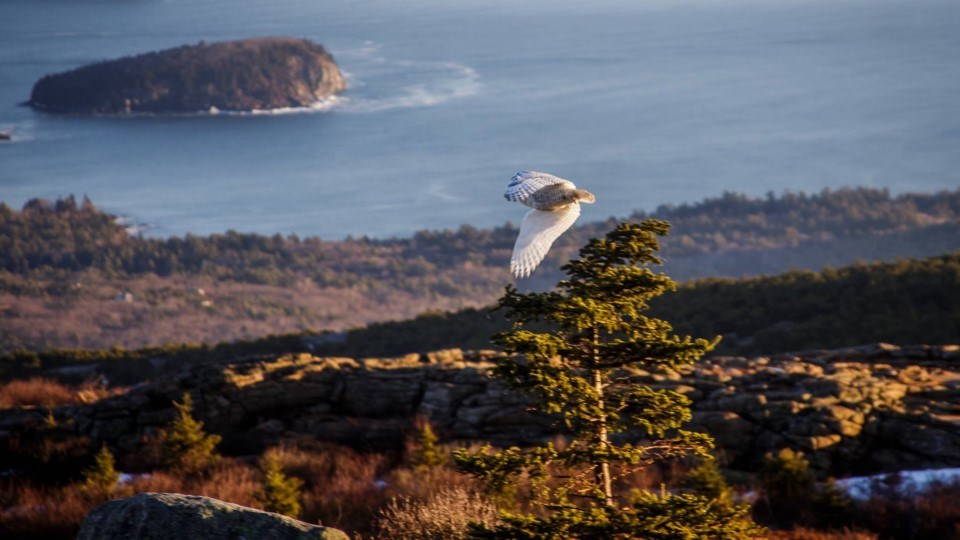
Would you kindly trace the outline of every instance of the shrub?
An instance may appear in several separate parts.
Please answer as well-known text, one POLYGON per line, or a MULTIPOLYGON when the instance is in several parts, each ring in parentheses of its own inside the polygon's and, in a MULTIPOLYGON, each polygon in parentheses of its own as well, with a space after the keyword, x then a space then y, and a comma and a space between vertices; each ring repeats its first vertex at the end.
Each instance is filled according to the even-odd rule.
POLYGON ((855 517, 853 500, 843 489, 838 486, 832 477, 823 482, 818 484, 813 494, 812 507, 814 522, 810 524, 822 527, 838 527, 852 524, 855 517))
POLYGON ((58 381, 42 377, 34 377, 26 380, 16 380, 0 385, 0 408, 27 407, 31 406, 54 407, 60 405, 77 403, 78 399, 75 391, 58 381))
POLYGON ((715 500, 720 504, 729 505, 732 501, 733 494, 718 466, 714 458, 705 458, 696 466, 690 470, 680 483, 682 487, 694 494, 715 500))
POLYGON ((28 379, 15 380, 0 384, 0 408, 41 407, 56 407, 62 405, 82 403, 91 403, 110 396, 125 392, 126 388, 116 388, 108 389, 101 379, 97 378, 88 379, 78 386, 67 385, 56 380, 44 377, 33 377, 28 379))
POLYGON ((934 483, 921 490, 910 489, 898 483, 886 484, 877 483, 873 488, 871 499, 854 504, 858 526, 883 534, 884 538, 901 539, 955 539, 960 537, 960 482, 956 481, 951 483, 934 483))
POLYGON ((477 523, 489 526, 495 525, 498 519, 498 512, 495 506, 478 494, 458 486, 445 488, 423 501, 419 501, 403 496, 392 499, 378 515, 376 528, 379 540, 455 540, 468 538, 471 523, 477 523))
POLYGON ((809 463, 802 452, 796 451, 789 448, 783 448, 777 453, 768 453, 765 457, 763 466, 760 473, 761 486, 767 496, 773 496, 791 498, 810 498, 814 484, 814 480, 809 468, 809 463))
POLYGON ((784 448, 775 454, 770 452, 766 455, 759 476, 763 502, 755 507, 759 518, 780 528, 789 528, 804 519, 809 518, 810 510, 814 497, 814 479, 810 471, 808 462, 802 452, 784 448))
POLYGON ((79 484, 56 487, 41 486, 21 479, 0 479, 0 538, 9 539, 43 538, 58 539, 74 538, 85 516, 94 508, 106 500, 104 495, 91 493, 79 484))

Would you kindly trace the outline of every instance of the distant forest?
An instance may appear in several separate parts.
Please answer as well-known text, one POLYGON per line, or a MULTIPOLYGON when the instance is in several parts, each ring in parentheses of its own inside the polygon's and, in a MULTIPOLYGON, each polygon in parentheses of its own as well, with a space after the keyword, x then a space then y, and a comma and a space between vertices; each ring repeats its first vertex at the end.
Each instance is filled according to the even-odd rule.
MULTIPOLYGON (((248 283, 287 285, 305 276, 322 286, 349 287, 386 279, 395 287, 422 289, 440 294, 470 294, 469 281, 462 279, 464 269, 487 267, 504 270, 518 230, 512 224, 483 230, 465 225, 456 230, 419 231, 410 238, 386 239, 359 238, 336 241, 291 236, 247 234, 233 231, 204 237, 192 235, 159 239, 131 236, 115 217, 97 209, 86 197, 79 206, 73 196, 55 201, 32 199, 18 212, 0 202, 0 269, 23 275, 39 271, 79 271, 91 268, 113 275, 189 273, 248 283), (444 278, 444 271, 458 269, 457 279, 444 278)), ((938 254, 960 249, 960 190, 928 194, 890 195, 887 190, 859 188, 823 191, 817 194, 789 193, 758 198, 732 193, 698 203, 658 207, 653 213, 635 212, 630 220, 652 217, 672 223, 672 235, 662 243, 668 272, 677 279, 771 273, 793 268, 819 269, 826 264, 938 254), (711 271, 711 265, 723 264, 722 255, 741 261, 732 268, 711 271), (788 266, 764 271, 778 257, 788 266), (798 260, 799 252, 812 260, 798 260), (831 257, 849 259, 834 262, 831 257)), ((614 219, 578 226, 560 238, 545 267, 557 267, 592 237, 601 236, 618 222, 614 219)), ((505 271, 490 277, 504 283, 505 271)))
MULTIPOLYGON (((903 259, 892 263, 861 264, 818 272, 794 271, 776 276, 735 279, 713 278, 688 282, 654 300, 651 306, 651 314, 670 322, 678 334, 709 338, 720 335, 724 338, 713 354, 755 355, 823 348, 835 348, 884 341, 901 344, 938 343, 960 343, 960 253, 920 260, 903 259)), ((355 356, 388 356, 411 352, 425 352, 449 347, 490 348, 489 335, 508 326, 499 312, 491 309, 468 309, 453 313, 428 313, 409 321, 381 323, 348 332, 340 343, 326 345, 325 353, 355 356)))
MULTIPOLYGON (((509 282, 508 259, 518 230, 511 224, 483 230, 465 225, 456 230, 420 231, 408 238, 331 240, 229 232, 207 236, 152 238, 132 233, 114 216, 72 196, 55 201, 33 199, 17 211, 0 202, 0 351, 159 346, 168 343, 215 343, 306 331, 342 330, 415 317, 426 312, 441 313, 492 305, 509 282)), ((636 213, 628 219, 654 217, 672 222, 671 234, 661 241, 665 272, 679 282, 706 278, 775 275, 794 269, 818 270, 865 261, 931 257, 960 250, 960 191, 893 196, 885 190, 859 188, 751 197, 730 193, 692 205, 662 206, 649 213, 636 213)), ((687 300, 687 284, 674 296, 678 327, 695 334, 726 334, 721 351, 764 351, 794 347, 791 336, 831 329, 811 326, 811 317, 762 311, 740 313, 736 303, 714 295, 735 295, 718 280, 697 284, 710 294, 687 300), (757 317, 756 325, 780 323, 773 328, 742 328, 757 317), (698 306, 695 312, 683 311, 688 306, 698 306)), ((558 270, 590 238, 602 235, 617 222, 612 220, 578 226, 561 237, 533 278, 517 284, 525 290, 550 288, 562 276, 558 270)), ((933 320, 923 335, 852 333, 843 339, 940 339, 946 335, 933 320)), ((813 278, 796 272, 772 280, 793 279, 798 287, 813 278)), ((784 289, 778 303, 793 304, 796 290, 784 289)), ((854 295, 839 286, 829 294, 837 298, 854 295)), ((881 326, 893 332, 889 317, 881 326)))

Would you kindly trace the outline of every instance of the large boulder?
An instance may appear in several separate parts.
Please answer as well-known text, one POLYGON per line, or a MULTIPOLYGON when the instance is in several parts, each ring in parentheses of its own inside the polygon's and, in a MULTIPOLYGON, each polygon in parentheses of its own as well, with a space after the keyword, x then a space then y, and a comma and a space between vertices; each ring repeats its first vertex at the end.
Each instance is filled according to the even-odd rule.
POLYGON ((348 540, 347 536, 340 530, 310 524, 277 514, 261 511, 206 497, 171 493, 142 493, 131 497, 110 501, 94 509, 85 519, 78 535, 78 540, 173 540, 188 539, 221 540, 267 540, 271 539, 296 540, 348 540))

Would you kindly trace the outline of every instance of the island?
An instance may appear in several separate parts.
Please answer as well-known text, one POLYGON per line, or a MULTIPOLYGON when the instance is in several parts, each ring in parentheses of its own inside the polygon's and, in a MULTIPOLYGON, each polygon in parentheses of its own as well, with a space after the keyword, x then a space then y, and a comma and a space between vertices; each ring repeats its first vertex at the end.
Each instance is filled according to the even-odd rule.
POLYGON ((70 71, 45 76, 34 85, 28 105, 44 111, 77 114, 152 114, 230 111, 260 111, 296 107, 308 107, 346 89, 344 78, 333 58, 322 46, 309 40, 286 37, 266 37, 208 44, 202 43, 87 65, 70 71))

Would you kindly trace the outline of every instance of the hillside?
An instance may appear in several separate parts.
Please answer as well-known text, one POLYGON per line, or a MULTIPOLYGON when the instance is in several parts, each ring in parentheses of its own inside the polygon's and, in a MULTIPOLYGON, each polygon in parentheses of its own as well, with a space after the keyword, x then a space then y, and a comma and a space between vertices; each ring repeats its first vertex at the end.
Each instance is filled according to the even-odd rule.
POLYGON ((319 45, 304 39, 282 38, 260 38, 208 44, 202 43, 87 65, 67 72, 45 76, 34 85, 29 103, 32 107, 53 112, 83 114, 189 113, 214 109, 229 111, 265 110, 288 107, 304 107, 345 89, 345 82, 333 58, 319 45))
MULTIPOLYGON (((517 230, 511 225, 485 230, 464 226, 457 230, 419 232, 409 238, 331 240, 236 233, 165 238, 133 237, 113 216, 97 209, 88 199, 78 204, 72 197, 54 202, 33 199, 18 212, 0 203, 0 323, 10 331, 0 334, 0 350, 122 346, 132 348, 175 342, 216 342, 307 330, 343 330, 376 322, 407 319, 426 313, 492 305, 508 281, 507 262, 517 230)), ((666 273, 677 279, 781 273, 791 268, 821 269, 825 265, 841 266, 859 260, 891 260, 901 257, 925 257, 960 250, 960 191, 892 196, 884 191, 863 188, 823 192, 815 195, 789 194, 758 199, 732 194, 693 205, 663 207, 650 214, 637 213, 632 219, 655 216, 673 222, 671 236, 663 240, 666 273)), ((559 278, 555 269, 584 242, 612 227, 612 222, 587 223, 562 237, 537 275, 519 285, 526 288, 550 286, 559 278)), ((894 338, 875 335, 860 342, 894 338)))
MULTIPOLYGON (((891 263, 861 264, 818 272, 792 271, 781 275, 735 279, 714 278, 691 281, 680 285, 677 291, 655 299, 651 305, 652 315, 670 321, 677 333, 699 336, 724 336, 714 354, 766 354, 809 349, 845 347, 879 341, 899 343, 951 343, 960 341, 960 253, 919 260, 904 259, 891 263)), ((488 309, 468 309, 453 313, 429 313, 408 321, 378 323, 343 334, 342 342, 319 346, 317 350, 335 354, 363 356, 391 355, 460 346, 478 348, 489 347, 489 335, 507 326, 499 312, 488 309)))
MULTIPOLYGON (((70 388, 35 378, 29 404, 0 410, 0 459, 9 469, 0 480, 0 533, 4 538, 75 538, 83 516, 102 501, 142 492, 170 492, 204 495, 263 509, 256 456, 280 458, 285 473, 304 480, 302 519, 358 533, 368 532, 372 516, 394 496, 420 496, 445 484, 472 485, 448 464, 418 464, 415 451, 427 445, 413 440, 414 418, 428 418, 445 445, 436 450, 439 456, 464 445, 529 443, 546 439, 561 442, 559 422, 530 407, 529 398, 507 389, 489 373, 501 356, 492 351, 448 350, 396 358, 332 358, 308 354, 268 355, 235 359, 218 365, 188 365, 134 387, 72 397, 70 388), (219 436, 220 461, 197 476, 168 465, 162 440, 186 391, 192 396, 193 412, 205 431, 219 436), (89 469, 98 448, 109 448, 127 479, 108 496, 93 494, 82 472, 89 469), (43 401, 57 390, 71 401, 43 401)), ((956 429, 960 407, 960 345, 899 347, 883 343, 855 348, 758 357, 717 357, 680 371, 632 371, 622 381, 680 392, 692 401, 691 429, 707 431, 716 438, 718 456, 740 492, 760 493, 754 515, 764 516, 769 485, 763 479, 765 453, 786 447, 801 451, 816 477, 960 466, 960 432, 956 429)), ((955 529, 957 486, 941 486, 928 492, 909 491, 895 474, 870 487, 871 500, 826 507, 802 498, 790 508, 812 511, 803 523, 823 528, 850 527, 881 532, 886 539, 947 538, 955 529), (922 523, 923 527, 897 528, 899 522, 922 523)), ((623 478, 624 490, 684 489, 687 465, 678 461, 623 478)), ((850 539, 850 534, 809 533, 778 538, 850 539)), ((12 397, 14 384, 0 385, 0 396, 12 397)), ((932 471, 929 477, 947 479, 950 471, 932 471)))
MULTIPOLYGON (((708 279, 689 282, 653 301, 651 314, 671 322, 679 335, 724 336, 713 356, 732 354, 770 354, 790 351, 848 347, 872 342, 949 344, 960 342, 960 253, 924 259, 858 265, 819 272, 800 271, 774 276, 737 279, 708 279)), ((484 308, 470 308, 451 313, 432 312, 404 321, 376 323, 341 333, 293 333, 219 345, 184 344, 138 349, 20 351, 0 356, 0 379, 22 378, 58 369, 88 375, 92 369, 105 374, 113 381, 132 384, 197 363, 216 363, 249 356, 304 352, 334 356, 368 357, 404 355, 458 347, 488 350, 491 334, 508 327, 500 312, 484 308)))

